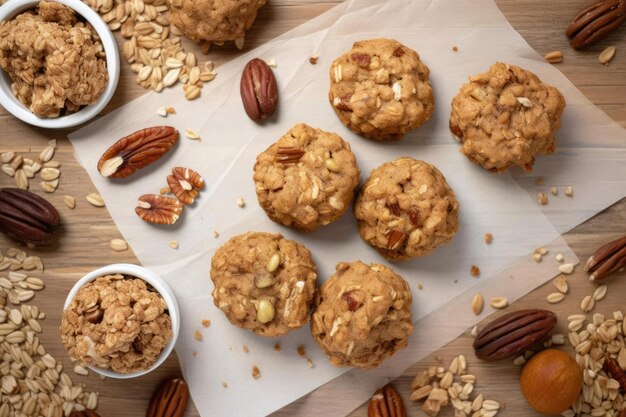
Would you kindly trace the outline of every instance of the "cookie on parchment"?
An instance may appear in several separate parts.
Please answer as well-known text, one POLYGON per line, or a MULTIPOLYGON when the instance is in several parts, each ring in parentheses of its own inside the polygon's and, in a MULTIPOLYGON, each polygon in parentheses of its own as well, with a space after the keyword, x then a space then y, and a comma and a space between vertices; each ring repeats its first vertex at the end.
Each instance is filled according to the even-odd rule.
POLYGON ((254 168, 254 181, 259 204, 271 219, 281 224, 304 231, 311 231, 336 220, 344 214, 350 206, 359 178, 359 169, 349 144, 336 134, 311 127, 301 123, 293 127, 275 143, 258 156, 254 168))
POLYGON ((214 42, 220 42, 236 40, 244 37, 245 33, 252 25, 256 19, 257 11, 265 4, 266 0, 167 0, 170 12, 169 16, 170 22, 188 37, 195 40, 204 40, 214 42))
POLYGON ((285 239, 281 235, 259 232, 249 232, 232 238, 217 250, 211 261, 211 278, 215 287, 212 293, 215 305, 222 310, 232 324, 264 336, 279 336, 304 325, 308 319, 311 303, 315 293, 317 270, 310 253, 302 244, 285 239))
POLYGON ((487 72, 470 77, 468 83, 462 86, 458 94, 452 101, 452 110, 450 120, 450 129, 460 140, 462 144, 460 151, 475 163, 493 172, 503 172, 515 164, 530 172, 536 156, 540 154, 550 154, 554 152, 556 145, 555 135, 560 125, 565 103, 563 96, 556 88, 544 83, 533 73, 516 66, 500 62, 493 65, 487 72))
POLYGON ((387 39, 371 39, 355 42, 351 50, 338 58, 332 64, 330 70, 330 87, 329 98, 331 105, 342 122, 355 133, 377 140, 396 140, 402 138, 405 133, 420 126, 430 118, 434 108, 434 100, 429 78, 429 68, 421 62, 418 53, 395 40, 387 39))
POLYGON ((389 260, 396 261, 429 254, 439 246, 451 240, 459 226, 458 217, 459 203, 442 173, 432 165, 406 156, 384 164, 373 170, 363 187, 355 202, 354 211, 358 223, 359 233, 364 240, 389 260))
POLYGON ((331 364, 340 367, 350 366, 361 368, 375 368, 397 351, 407 346, 408 338, 413 331, 412 316, 412 296, 408 283, 391 269, 379 264, 366 264, 360 261, 350 263, 339 263, 336 267, 336 271, 321 288, 316 300, 316 309, 312 316, 311 329, 313 337, 321 348, 329 357, 331 364))

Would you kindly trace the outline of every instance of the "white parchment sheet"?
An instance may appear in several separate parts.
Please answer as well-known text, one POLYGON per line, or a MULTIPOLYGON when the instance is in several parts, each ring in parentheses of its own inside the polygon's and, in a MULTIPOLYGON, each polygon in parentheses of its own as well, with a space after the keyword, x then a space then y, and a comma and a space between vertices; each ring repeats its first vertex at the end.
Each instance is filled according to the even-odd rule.
POLYGON ((219 68, 217 79, 204 87, 201 98, 189 103, 177 89, 142 96, 70 137, 79 158, 107 203, 114 220, 143 264, 161 275, 173 286, 181 306, 182 328, 177 350, 196 405, 203 416, 252 416, 268 414, 328 382, 300 407, 301 416, 316 413, 315 400, 329 390, 343 389, 342 402, 324 406, 326 415, 344 415, 370 396, 372 389, 472 326, 479 318, 470 313, 470 299, 474 292, 482 291, 486 298, 502 294, 513 301, 555 275, 557 263, 548 255, 540 265, 529 261, 533 248, 548 244, 552 255, 561 251, 569 262, 578 262, 559 235, 626 195, 626 132, 584 98, 558 70, 543 61, 510 26, 491 0, 352 0, 219 68), (408 348, 374 371, 348 371, 331 367, 310 336, 308 326, 276 340, 260 337, 231 325, 211 301, 210 256, 231 236, 251 230, 279 232, 308 246, 319 268, 319 283, 325 281, 339 261, 385 262, 379 255, 360 240, 352 213, 312 234, 298 233, 269 221, 257 204, 251 172, 256 156, 299 121, 337 133, 350 142, 364 177, 380 163, 405 155, 432 162, 444 173, 461 203, 459 231, 452 242, 428 257, 391 266, 410 282, 414 296, 413 311, 417 326, 408 348), (474 165, 458 152, 458 146, 448 129, 450 101, 469 75, 484 71, 498 60, 525 67, 559 88, 568 102, 555 156, 539 157, 532 175, 520 172, 496 175, 474 165), (419 52, 430 69, 436 104, 432 119, 399 143, 377 143, 356 136, 341 124, 328 103, 329 66, 333 59, 349 49, 353 41, 374 37, 393 37, 419 52), (199 142, 184 138, 166 157, 122 182, 100 177, 95 166, 101 154, 117 139, 143 127, 166 124, 196 130, 203 139, 199 142), (160 190, 173 166, 184 166, 200 171, 208 185, 194 206, 186 209, 176 226, 158 227, 140 221, 133 211, 138 196, 160 190), (244 65, 251 57, 275 58, 280 95, 278 116, 260 128, 245 116, 239 94, 239 78, 244 65), (573 185, 575 197, 550 196, 550 205, 538 208, 535 193, 553 186, 573 185), (174 106, 178 113, 163 120, 155 112, 161 105, 174 106), (302 344, 315 365, 311 369, 295 350, 302 344), (472 278, 468 271, 473 263, 481 268, 480 279, 472 278), (482 242, 485 231, 495 235, 491 246, 482 242), (254 364, 262 371, 257 381, 250 374, 254 364), (168 242, 175 239, 181 244, 178 250, 169 249, 168 242), (316 66, 307 61, 312 54, 320 55, 316 66), (200 343, 192 336, 199 329, 205 338, 200 343), (248 203, 243 209, 235 204, 240 196, 248 203), (203 329, 201 319, 211 319, 211 328, 203 329), (545 186, 535 186, 536 176, 543 176, 545 186), (274 343, 281 342, 282 352, 274 351, 274 343))

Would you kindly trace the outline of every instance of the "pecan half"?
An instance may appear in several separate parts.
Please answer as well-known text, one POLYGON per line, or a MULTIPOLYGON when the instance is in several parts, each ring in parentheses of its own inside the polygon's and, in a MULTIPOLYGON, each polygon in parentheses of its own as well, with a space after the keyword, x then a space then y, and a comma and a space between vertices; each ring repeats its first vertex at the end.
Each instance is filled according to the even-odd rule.
POLYGON ((395 389, 391 385, 387 385, 382 388, 377 390, 370 400, 368 407, 368 417, 405 417, 406 413, 404 405, 401 397, 395 389))
POLYGON ((567 28, 565 33, 570 39, 571 46, 576 49, 582 49, 603 39, 606 37, 626 21, 626 0, 603 0, 592 4, 585 8, 575 17, 567 28))
POLYGON ((187 385, 183 378, 173 378, 164 381, 153 395, 146 413, 146 417, 183 417, 189 397, 189 390, 187 385))
POLYGON ((197 172, 187 168, 179 167, 172 168, 172 175, 167 176, 167 182, 172 193, 185 205, 192 205, 199 193, 199 190, 204 187, 204 180, 197 172))
POLYGON ((585 271, 590 272, 590 280, 600 280, 606 277, 610 274, 626 266, 626 235, 625 235, 602 246, 588 259, 585 265, 585 271))
POLYGON ((103 318, 104 312, 104 310, 97 304, 92 307, 84 311, 84 315, 87 320, 88 321, 93 324, 97 324, 101 322, 103 318))
POLYGON ((98 170, 102 176, 113 178, 125 178, 131 175, 140 169, 156 161, 166 154, 177 142, 179 138, 179 133, 174 127, 166 126, 157 126, 140 130, 120 139, 114 144, 103 154, 98 163, 98 170))
POLYGON ((405 233, 401 231, 397 230, 392 230, 388 238, 387 249, 396 249, 396 248, 401 242, 405 236, 405 233))
POLYGON ((242 74, 240 85, 240 91, 244 108, 247 114, 253 121, 258 122, 272 116, 277 107, 278 99, 277 84, 272 70, 262 59, 254 58, 246 64, 242 74))
POLYGON ((360 305, 352 296, 352 292, 348 290, 348 292, 343 293, 341 297, 342 299, 346 304, 348 308, 348 310, 353 312, 357 310, 360 305))
POLYGON ((368 68, 371 62, 371 56, 368 54, 356 53, 352 53, 351 56, 352 60, 357 63, 360 67, 364 68, 368 68))
POLYGON ((614 379, 620 383, 620 393, 626 393, 626 374, 621 368, 618 362, 611 358, 607 357, 604 362, 603 369, 610 377, 614 379))
POLYGON ((86 409, 82 411, 72 411, 70 415, 70 417, 101 417, 95 411, 86 409))
POLYGON ((276 154, 275 161, 287 164, 292 163, 297 163, 305 153, 305 151, 299 148, 295 147, 278 147, 276 154))
POLYGON ((557 321, 556 315, 550 311, 536 309, 513 312, 505 315, 488 324, 476 337, 473 344, 476 356, 480 359, 493 361, 515 356, 547 338, 555 326, 557 321))
POLYGON ((45 199, 29 191, 16 188, 4 188, 0 190, 0 231, 4 232, 9 237, 24 243, 41 244, 48 243, 52 238, 53 227, 57 225, 60 221, 60 217, 58 211, 45 199))
POLYGON ((348 94, 343 96, 334 98, 333 100, 333 104, 337 110, 349 112, 353 112, 350 101, 352 94, 348 94))
POLYGON ((177 221, 181 214, 183 209, 182 203, 178 200, 174 198, 152 194, 142 195, 138 200, 138 204, 135 210, 137 215, 143 220, 150 223, 159 224, 173 224, 177 221))

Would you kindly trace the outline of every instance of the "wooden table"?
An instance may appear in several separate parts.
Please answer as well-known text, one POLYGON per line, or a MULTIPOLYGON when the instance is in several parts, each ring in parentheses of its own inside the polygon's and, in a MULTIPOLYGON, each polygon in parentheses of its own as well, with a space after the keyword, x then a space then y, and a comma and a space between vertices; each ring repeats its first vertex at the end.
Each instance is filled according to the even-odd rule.
MULTIPOLYGON (((55 138, 60 142, 56 158, 62 165, 61 185, 55 194, 45 196, 61 211, 63 219, 58 246, 28 251, 43 257, 47 268, 44 277, 47 287, 32 301, 48 314, 41 339, 47 350, 71 369, 71 364, 61 344, 58 331, 63 302, 69 289, 79 277, 98 266, 116 262, 138 262, 131 251, 116 253, 109 248, 109 240, 121 236, 105 209, 92 207, 84 199, 85 194, 97 191, 83 169, 74 158, 72 148, 65 136, 72 130, 47 131, 30 127, 15 119, 0 109, 1 136, 0 151, 12 150, 35 156, 44 148, 48 139, 55 138), (76 210, 67 209, 61 200, 66 193, 77 196, 76 210)), ((626 121, 626 28, 585 52, 576 52, 569 47, 562 32, 571 18, 589 0, 496 0, 499 6, 512 24, 540 54, 559 49, 563 52, 564 62, 557 66, 586 96, 625 128, 626 121), (618 53, 608 67, 597 63, 597 55, 605 46, 618 44, 618 53)), ((452 342, 410 369, 394 383, 405 399, 409 415, 422 415, 417 406, 408 401, 408 385, 417 369, 440 363, 438 357, 446 364, 456 355, 463 353, 468 357, 471 372, 477 376, 476 391, 506 404, 504 415, 526 416, 534 414, 527 408, 518 388, 518 368, 506 361, 495 364, 479 363, 472 354, 470 335, 465 335, 452 342)), ((140 380, 126 381, 102 380, 92 373, 87 377, 72 376, 76 380, 86 383, 88 388, 101 392, 99 412, 103 416, 142 416, 152 392, 161 379, 180 373, 176 357, 172 355, 161 368, 140 380)), ((273 0, 261 11, 257 23, 246 38, 246 49, 257 46, 329 9, 337 4, 338 0, 273 0)), ((581 260, 585 260, 598 245, 626 231, 626 198, 610 208, 565 235, 565 239, 581 260)), ((578 312, 580 300, 592 291, 593 287, 580 267, 569 277, 570 292, 565 301, 552 307, 562 318, 578 312)), ((135 84, 135 76, 124 62, 118 91, 105 112, 106 113, 143 94, 144 90, 135 84)), ((607 282, 609 289, 608 296, 595 308, 597 312, 607 313, 624 306, 623 295, 626 291, 626 278, 622 272, 607 282)), ((552 291, 548 282, 516 303, 516 307, 546 307, 545 296, 552 291)), ((229 47, 213 48, 209 57, 218 65, 236 56, 240 53, 229 47)), ((277 415, 286 416, 296 410, 306 397, 280 411, 277 415)), ((0 235, 0 251, 15 245, 0 235)), ((0 174, 0 186, 13 185, 12 179, 0 174)), ((352 415, 366 415, 365 405, 355 411, 352 415)), ((186 415, 197 416, 197 412, 191 404, 186 415)), ((337 392, 329 401, 341 401, 341 392, 337 392)), ((562 320, 557 331, 564 332, 566 328, 562 320)), ((38 182, 33 181, 33 190, 40 192, 38 182)), ((449 408, 443 415, 453 415, 449 408)))

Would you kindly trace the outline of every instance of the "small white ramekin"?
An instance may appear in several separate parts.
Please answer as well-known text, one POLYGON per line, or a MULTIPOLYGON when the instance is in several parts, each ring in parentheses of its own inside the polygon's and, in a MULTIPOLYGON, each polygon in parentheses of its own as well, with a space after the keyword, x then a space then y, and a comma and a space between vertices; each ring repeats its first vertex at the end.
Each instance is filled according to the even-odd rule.
POLYGON ((148 373, 160 366, 172 352, 176 343, 179 334, 180 326, 180 314, 178 305, 175 297, 171 289, 165 281, 153 272, 141 266, 130 264, 112 264, 97 269, 87 274, 78 281, 70 291, 64 305, 64 310, 68 307, 81 287, 88 283, 102 276, 114 274, 120 274, 127 275, 142 279, 153 287, 163 298, 168 308, 172 326, 172 338, 163 350, 158 358, 150 368, 128 374, 123 374, 94 366, 87 366, 92 370, 104 376, 119 379, 127 379, 137 377, 148 373))
MULTIPOLYGON (((0 70, 0 104, 9 112, 26 123, 36 126, 53 129, 73 127, 83 123, 91 119, 101 112, 111 99, 116 89, 119 80, 120 60, 117 45, 113 35, 107 25, 96 12, 80 0, 54 0, 72 9, 92 25, 98 34, 105 50, 107 70, 109 79, 107 85, 95 104, 87 106, 75 113, 55 118, 41 118, 35 115, 14 96, 11 89, 12 80, 4 71, 0 70)), ((34 8, 39 4, 40 0, 11 0, 0 6, 0 21, 8 20, 25 11, 34 8)))

